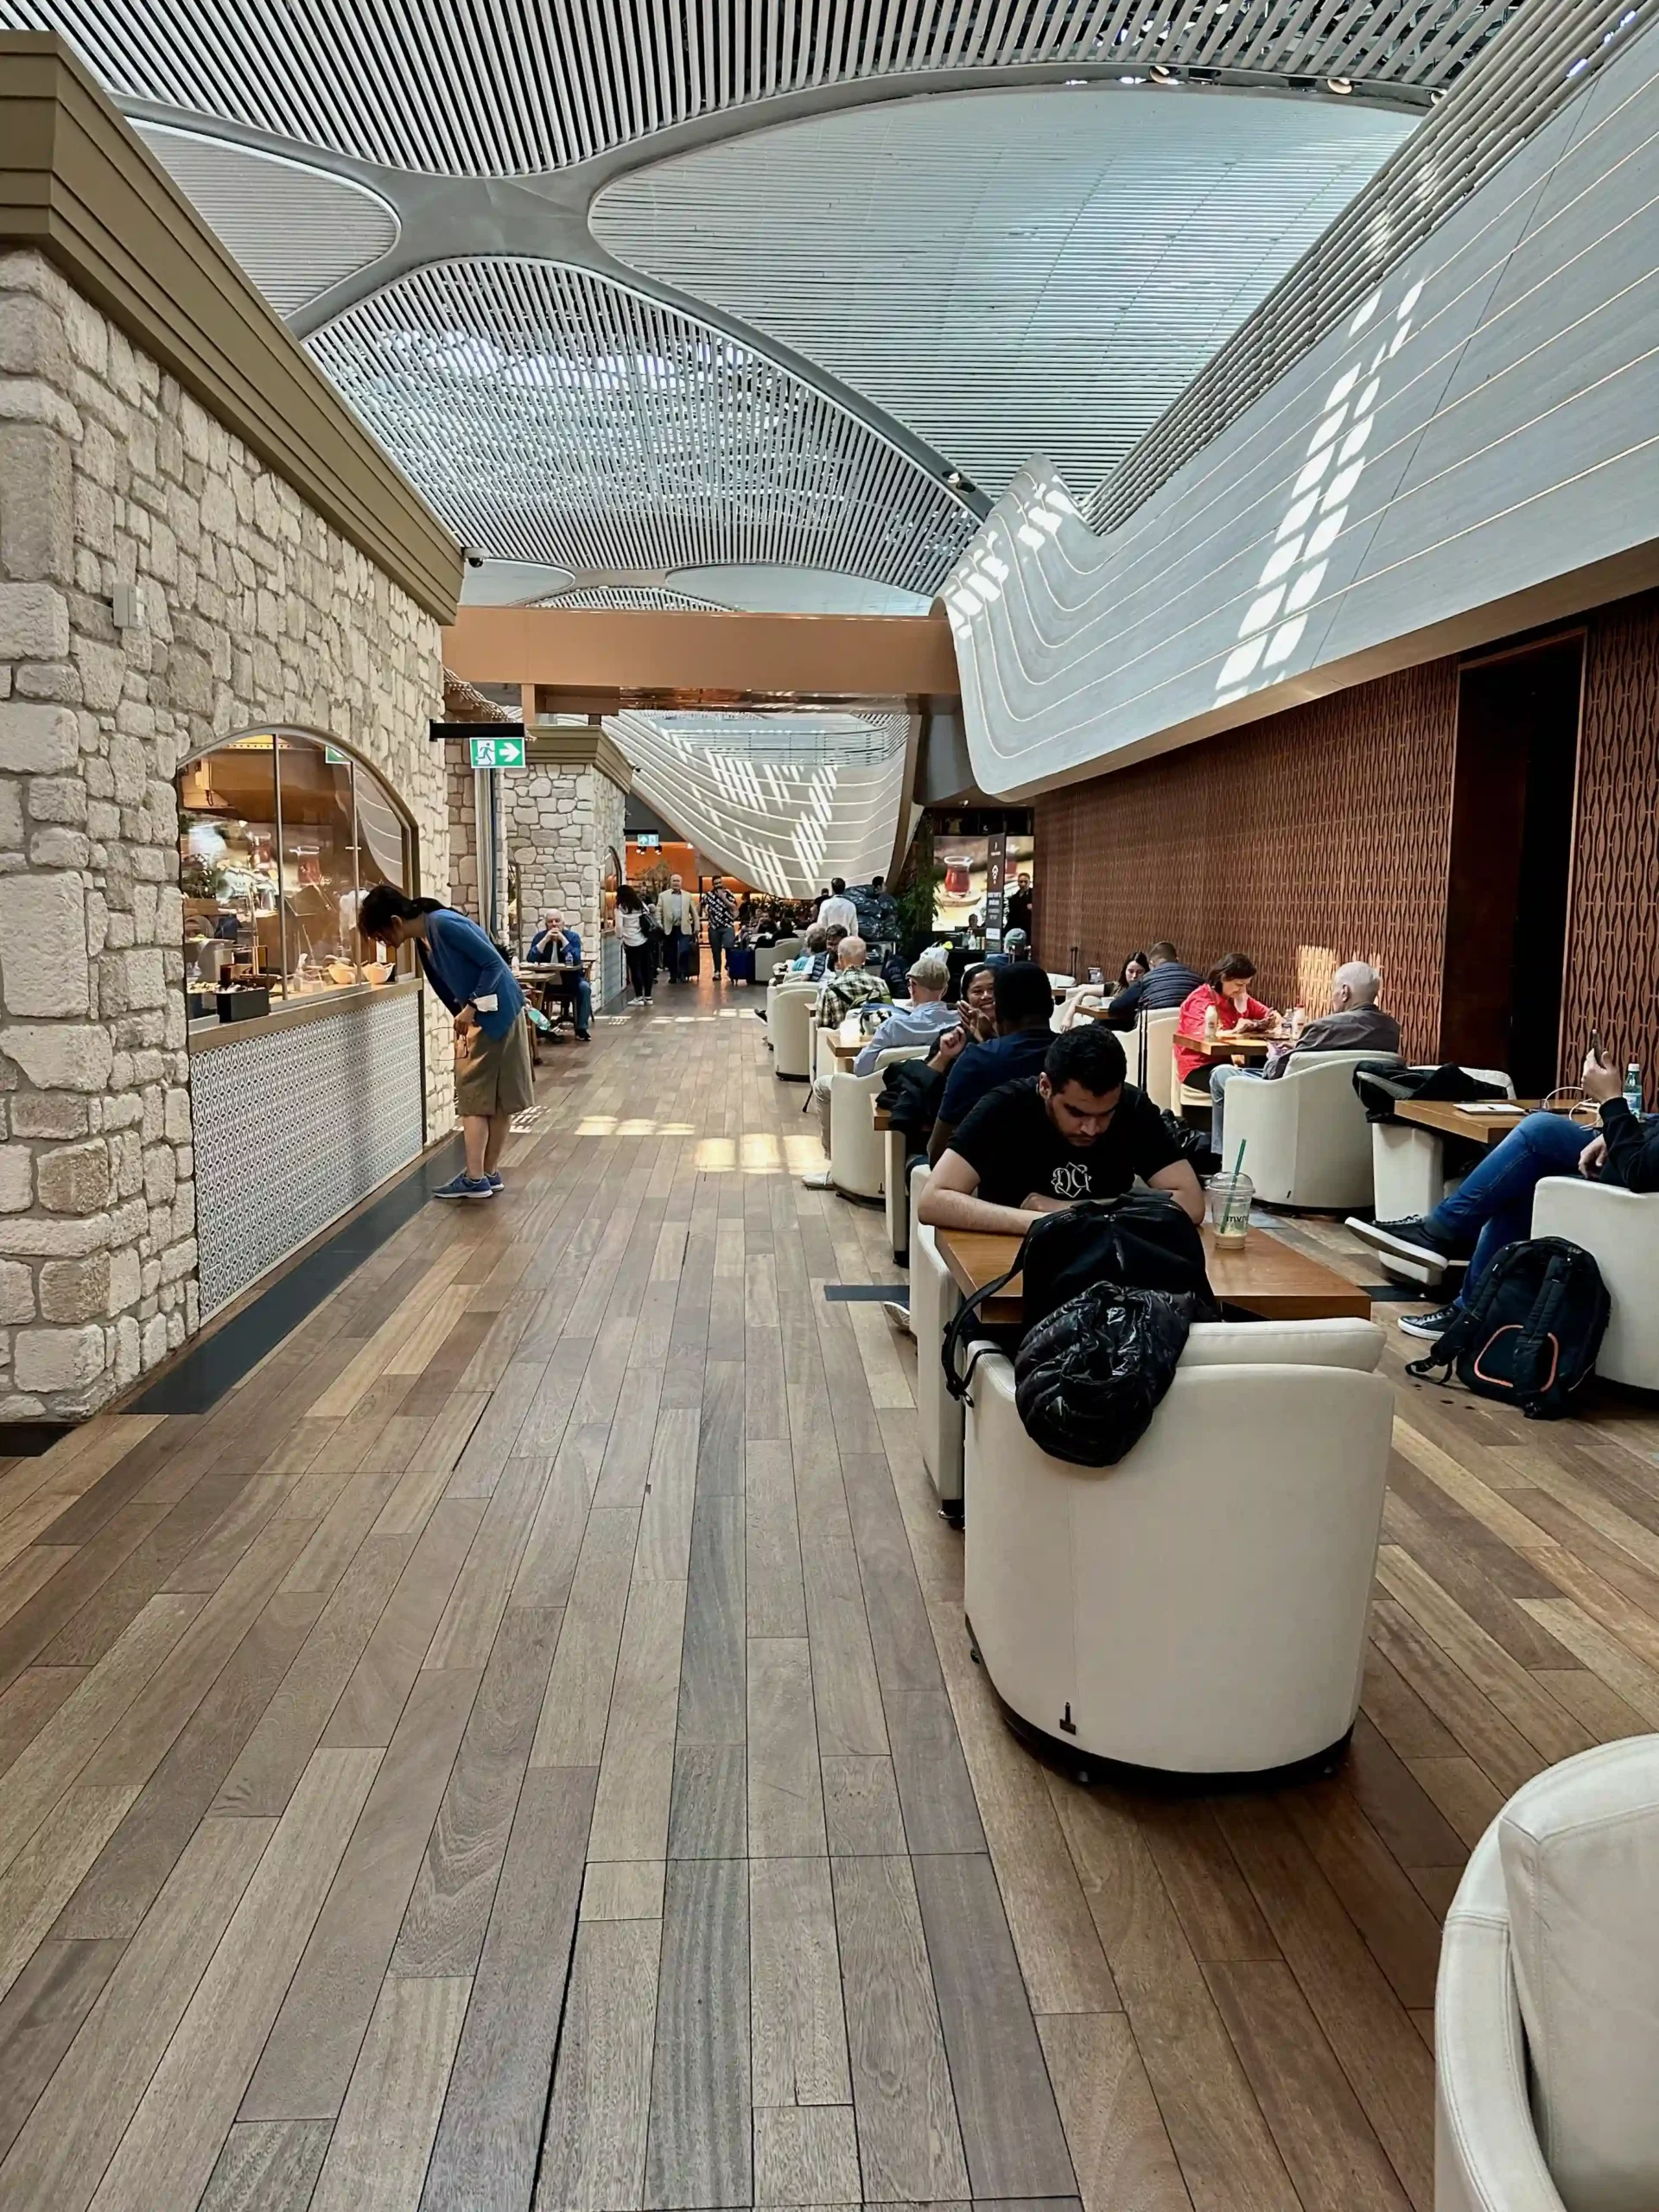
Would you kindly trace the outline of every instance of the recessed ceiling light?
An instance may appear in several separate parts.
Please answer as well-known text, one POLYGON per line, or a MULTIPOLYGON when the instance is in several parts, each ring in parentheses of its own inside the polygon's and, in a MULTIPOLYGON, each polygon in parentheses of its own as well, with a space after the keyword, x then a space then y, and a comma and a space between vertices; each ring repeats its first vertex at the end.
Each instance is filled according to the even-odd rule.
POLYGON ((1063 80, 1064 86, 1074 88, 1085 86, 1089 80, 1079 78, 1072 78, 1063 80))
POLYGON ((1139 86, 1144 83, 1145 79, 1139 75, 1121 75, 1118 80, 1123 86, 1139 86))
POLYGON ((1332 93, 1343 96, 1351 95, 1354 88, 1351 79, 1343 77, 1333 77, 1326 79, 1326 88, 1332 93))

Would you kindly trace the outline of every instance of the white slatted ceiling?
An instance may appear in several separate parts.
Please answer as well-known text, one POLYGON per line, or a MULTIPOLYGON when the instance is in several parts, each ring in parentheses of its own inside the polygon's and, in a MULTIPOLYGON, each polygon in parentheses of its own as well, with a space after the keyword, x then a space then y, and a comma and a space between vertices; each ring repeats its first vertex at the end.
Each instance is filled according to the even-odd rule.
POLYGON ((334 284, 378 259, 396 243, 399 227, 396 214, 384 199, 352 181, 302 163, 203 136, 140 122, 136 127, 149 149, 279 314, 294 314, 334 284))
POLYGON ((973 532, 974 518, 948 491, 862 423, 770 360, 718 331, 588 272, 551 263, 500 258, 434 264, 397 280, 327 325, 308 341, 318 361, 463 542, 496 557, 625 572, 731 562, 779 562, 844 569, 930 594, 973 532))
POLYGON ((1087 519, 1101 531, 1115 529, 1285 374, 1566 103, 1659 16, 1659 0, 1535 0, 1485 66, 1465 79, 1399 149, 1201 371, 1086 504, 1087 519))
POLYGON ((805 899, 834 874, 859 882, 889 867, 904 795, 905 721, 898 716, 864 718, 861 741, 843 731, 841 747, 834 747, 822 724, 852 722, 854 717, 759 716, 708 717, 635 711, 608 719, 604 725, 633 766, 635 790, 688 839, 741 879, 778 895, 805 899), (767 756, 765 747, 777 747, 799 741, 823 756, 798 761, 767 756), (817 721, 817 734, 790 740, 788 726, 817 721))
POLYGON ((0 0, 0 23, 62 31, 116 91, 226 118, 396 167, 452 175, 518 175, 566 165, 691 117, 825 83, 963 67, 1071 63, 1143 72, 1154 65, 1262 72, 1426 88, 1449 84, 1514 10, 1518 0, 1383 0, 1370 5, 1331 0, 0 0))
POLYGON ((630 172, 598 195, 590 215, 595 235, 619 258, 742 318, 855 386, 959 464, 982 488, 996 494, 1034 453, 1047 455, 1081 494, 1133 447, 1214 352, 1408 134, 1412 120, 1395 111, 1146 87, 1141 92, 998 90, 879 104, 749 133, 630 172))

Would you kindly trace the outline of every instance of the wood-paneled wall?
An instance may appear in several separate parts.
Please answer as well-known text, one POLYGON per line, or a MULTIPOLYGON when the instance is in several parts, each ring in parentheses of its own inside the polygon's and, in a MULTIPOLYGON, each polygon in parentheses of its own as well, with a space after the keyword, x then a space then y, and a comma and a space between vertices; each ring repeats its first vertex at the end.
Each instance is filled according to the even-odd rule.
POLYGON ((1659 594, 1647 594, 1599 611, 1591 620, 1586 648, 1562 1041, 1563 1075, 1574 1074, 1591 1027, 1596 1027, 1608 1052, 1638 1060, 1649 1073, 1649 1103, 1656 1103, 1651 1072, 1659 1064, 1659 594))
POLYGON ((1274 1003, 1318 1002, 1331 967, 1351 957, 1371 958, 1385 976, 1384 1001, 1402 1020, 1408 1052, 1432 1054, 1438 1041, 1457 694, 1457 663, 1446 658, 1300 707, 1243 730, 1039 799, 1035 818, 1038 943, 1048 965, 1065 969, 1072 948, 1114 974, 1129 951, 1166 937, 1199 969, 1228 950, 1248 950, 1259 964, 1258 994, 1274 1003))
MULTIPOLYGON (((1037 937, 1049 965, 1069 967, 1073 949, 1114 973, 1128 951, 1165 936, 1198 968, 1236 948, 1259 962, 1258 995, 1279 1005, 1319 999, 1321 969, 1351 956, 1371 958, 1385 975, 1384 1002, 1401 1017, 1408 1053, 1432 1057, 1439 1049, 1459 663, 1447 658, 1286 712, 1249 728, 1049 796, 1036 807, 1037 937)), ((1612 1053, 1659 1068, 1659 593, 1598 609, 1588 617, 1560 1074, 1572 1080, 1592 1025, 1612 1053)))

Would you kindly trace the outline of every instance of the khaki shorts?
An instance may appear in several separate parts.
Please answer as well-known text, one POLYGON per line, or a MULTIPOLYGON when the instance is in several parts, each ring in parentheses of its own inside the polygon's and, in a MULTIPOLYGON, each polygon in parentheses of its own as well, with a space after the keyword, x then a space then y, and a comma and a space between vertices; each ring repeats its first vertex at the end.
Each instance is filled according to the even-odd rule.
POLYGON ((492 1116, 524 1112, 534 1103, 533 1083, 528 1034, 524 1020, 520 1016, 503 1037, 493 1039, 479 1026, 455 1038, 455 1079, 456 1109, 461 1116, 492 1116))

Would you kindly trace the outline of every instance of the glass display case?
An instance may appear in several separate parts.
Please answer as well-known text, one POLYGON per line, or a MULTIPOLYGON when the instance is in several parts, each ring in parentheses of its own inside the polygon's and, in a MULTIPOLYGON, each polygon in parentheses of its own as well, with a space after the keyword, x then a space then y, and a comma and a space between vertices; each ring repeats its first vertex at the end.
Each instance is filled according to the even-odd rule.
POLYGON ((193 1019, 217 1020, 271 1009, 285 1002, 390 981, 397 969, 385 962, 365 962, 355 924, 362 896, 382 880, 407 890, 412 880, 413 836, 404 811, 378 777, 338 747, 302 734, 276 731, 237 736, 185 763, 178 776, 181 880, 184 912, 185 984, 193 1019))

